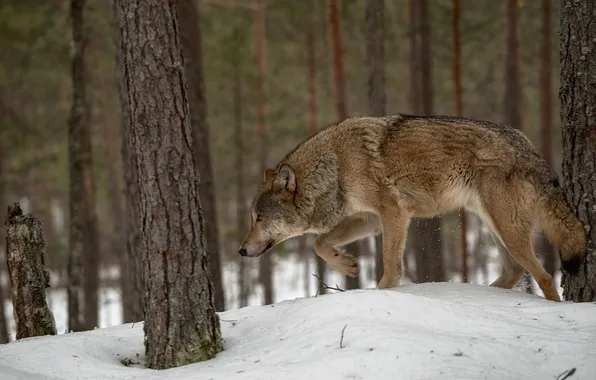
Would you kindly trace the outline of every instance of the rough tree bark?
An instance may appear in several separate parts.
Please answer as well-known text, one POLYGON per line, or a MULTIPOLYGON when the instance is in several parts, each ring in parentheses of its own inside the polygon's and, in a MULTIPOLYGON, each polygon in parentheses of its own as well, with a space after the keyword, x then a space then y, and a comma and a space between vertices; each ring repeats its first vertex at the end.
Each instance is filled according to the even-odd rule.
MULTIPOLYGON (((505 87, 503 105, 503 122, 519 130, 523 130, 522 107, 523 103, 522 94, 522 89, 520 77, 519 15, 519 7, 518 0, 506 0, 505 7, 505 26, 506 30, 504 72, 505 87)), ((527 270, 519 283, 526 293, 533 293, 532 284, 532 279, 527 270)), ((500 254, 508 254, 504 252, 500 254)))
POLYGON ((44 268, 44 257, 46 253, 46 246, 41 222, 30 214, 24 215, 18 203, 13 206, 9 206, 5 223, 6 237, 7 259, 16 329, 16 339, 47 335, 56 335, 55 321, 46 301, 45 289, 50 286, 50 273, 44 268))
POLYGON ((124 228, 126 251, 122 256, 120 264, 122 276, 121 281, 123 308, 123 319, 125 323, 135 322, 143 320, 144 301, 143 296, 143 275, 142 256, 138 249, 140 236, 139 225, 140 215, 139 217, 140 200, 139 191, 136 185, 137 181, 136 156, 133 150, 129 149, 127 144, 131 119, 128 101, 128 84, 124 74, 124 64, 122 58, 123 47, 122 42, 122 36, 123 32, 121 26, 125 20, 120 20, 121 12, 119 12, 121 0, 114 0, 113 4, 114 24, 114 35, 116 70, 116 81, 120 104, 120 126, 121 154, 123 163, 124 181, 124 191, 126 208, 124 222, 124 228))
POLYGON ((213 358, 222 348, 220 325, 214 306, 214 290, 211 278, 211 269, 205 238, 205 229, 199 191, 199 181, 194 158, 189 107, 183 68, 184 64, 175 0, 130 0, 120 2, 118 18, 122 32, 123 60, 124 77, 127 83, 127 97, 129 102, 130 122, 127 141, 128 149, 136 154, 137 182, 140 198, 140 251, 143 256, 145 315, 144 326, 147 367, 157 369, 170 368, 213 358))
POLYGON ((84 300, 82 259, 85 251, 84 245, 85 231, 84 205, 85 199, 83 160, 83 138, 86 127, 84 123, 88 121, 88 111, 85 90, 84 34, 83 16, 85 4, 85 0, 71 0, 70 17, 71 15, 73 48, 72 59, 72 78, 73 86, 72 105, 70 113, 68 133, 69 187, 69 242, 68 275, 69 279, 68 288, 68 330, 73 331, 82 331, 84 327, 84 316, 83 312, 84 300))
POLYGON ((588 236, 588 245, 585 259, 581 264, 578 275, 572 275, 563 271, 562 284, 564 291, 563 295, 565 300, 579 302, 589 302, 596 301, 596 211, 596 147, 596 64, 596 29, 593 22, 596 18, 596 3, 592 1, 561 0, 560 37, 561 84, 559 95, 561 106, 560 114, 562 125, 563 155, 562 174, 566 197, 576 214, 584 225, 588 236))
MULTIPOLYGON (((416 276, 418 282, 438 282, 445 281, 445 274, 443 260, 441 238, 441 217, 433 218, 417 218, 413 223, 415 231, 415 241, 413 242, 416 258, 416 276)), ((417 2, 415 14, 418 18, 420 30, 419 46, 420 80, 419 84, 422 107, 422 113, 425 115, 432 115, 433 111, 433 92, 432 83, 430 33, 429 6, 428 0, 421 0, 417 2)))
MULTIPOLYGON (((384 25, 384 9, 385 5, 384 0, 367 0, 366 7, 366 22, 367 28, 366 43, 368 74, 368 113, 372 116, 384 116, 386 112, 385 73, 384 25)), ((376 280, 379 282, 383 274, 383 255, 382 236, 380 233, 375 239, 376 250, 375 261, 375 272, 376 280)))
MULTIPOLYGON (((460 66, 461 60, 460 24, 460 0, 452 0, 452 19, 453 41, 453 61, 452 65, 453 69, 453 78, 455 94, 456 108, 456 116, 463 116, 463 102, 462 95, 461 72, 460 66)), ((468 281, 468 259, 467 236, 467 217, 465 209, 459 209, 460 229, 461 259, 461 268, 462 282, 467 283, 468 281)))
MULTIPOLYGON (((552 52, 552 0, 543 0, 542 15, 542 39, 540 55, 541 55, 540 76, 540 129, 541 139, 540 143, 541 153, 543 157, 551 166, 554 164, 552 150, 553 120, 552 83, 552 60, 551 56, 552 52)), ((540 242, 540 246, 544 260, 544 266, 546 271, 553 277, 557 269, 558 259, 554 246, 542 235, 540 242)))
MULTIPOLYGON (((329 31, 329 44, 332 55, 332 70, 334 86, 334 94, 336 118, 338 123, 342 121, 348 117, 347 104, 347 89, 345 77, 344 58, 339 7, 339 0, 327 0, 329 31)), ((345 246, 346 250, 352 254, 357 260, 362 252, 362 241, 356 241, 345 246)), ((345 275, 345 289, 356 289, 360 288, 359 276, 354 278, 345 275)))
MULTIPOLYGON (((316 2, 319 0, 311 0, 310 5, 310 14, 307 31, 306 41, 307 49, 306 54, 307 58, 308 76, 308 113, 309 117, 308 124, 308 132, 311 136, 318 131, 318 112, 317 101, 316 82, 317 78, 316 51, 316 35, 318 18, 317 17, 317 9, 316 2)), ((316 272, 320 279, 325 280, 326 264, 324 260, 313 252, 316 264, 316 272)), ((322 294, 326 293, 326 289, 322 288, 320 292, 322 294)))
POLYGON ((202 38, 198 5, 195 0, 178 0, 177 7, 180 25, 180 30, 185 64, 184 69, 187 80, 195 158, 200 181, 199 188, 205 221, 206 241, 210 257, 213 284, 215 291, 215 306, 218 311, 224 311, 225 296, 223 288, 218 226, 216 211, 216 202, 210 146, 210 140, 209 125, 207 119, 207 104, 205 92, 202 44, 202 38))
MULTIPOLYGON (((268 135, 267 112, 266 70, 266 53, 265 18, 265 10, 264 5, 253 10, 254 45, 258 83, 257 87, 258 117, 257 133, 260 138, 261 145, 260 150, 260 161, 259 182, 261 182, 265 171, 268 167, 267 161, 268 157, 268 135)), ((263 256, 259 259, 259 279, 263 289, 264 295, 263 304, 271 304, 274 302, 273 279, 273 269, 271 259, 271 253, 263 256)))

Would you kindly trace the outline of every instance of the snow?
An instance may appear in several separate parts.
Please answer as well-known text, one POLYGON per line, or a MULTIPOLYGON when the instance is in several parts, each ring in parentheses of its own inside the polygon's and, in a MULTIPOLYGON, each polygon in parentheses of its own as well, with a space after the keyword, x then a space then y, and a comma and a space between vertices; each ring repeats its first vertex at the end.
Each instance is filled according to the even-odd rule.
POLYGON ((286 300, 270 306, 249 306, 220 313, 224 350, 212 360, 163 371, 154 371, 143 367, 144 352, 142 323, 113 326, 92 331, 26 339, 0 346, 0 380, 88 379, 260 379, 380 379, 493 379, 503 380, 554 379, 566 370, 577 369, 571 380, 596 379, 596 304, 551 303, 539 296, 473 284, 446 283, 405 284, 389 290, 365 289, 286 300), (121 360, 132 359, 133 365, 125 366, 121 360))

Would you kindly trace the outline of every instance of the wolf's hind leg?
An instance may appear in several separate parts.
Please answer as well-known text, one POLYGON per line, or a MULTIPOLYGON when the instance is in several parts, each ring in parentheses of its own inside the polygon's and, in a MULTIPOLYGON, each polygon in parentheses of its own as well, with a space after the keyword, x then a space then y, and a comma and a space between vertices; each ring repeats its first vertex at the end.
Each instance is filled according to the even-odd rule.
MULTIPOLYGON (((533 249, 531 236, 532 228, 532 213, 525 208, 506 199, 501 202, 495 202, 492 198, 489 202, 485 201, 485 206, 496 233, 497 232, 502 242, 518 265, 526 269, 536 281, 544 294, 546 299, 553 301, 561 301, 554 284, 552 276, 543 268, 536 255, 533 249)), ((503 285, 505 287, 515 280, 519 280, 516 276, 524 273, 516 266, 515 266, 513 275, 501 279, 502 275, 493 286, 503 285)), ((503 191, 502 194, 511 194, 511 192, 503 191)), ((514 193, 512 197, 517 196, 514 193)))
POLYGON ((360 213, 349 217, 342 221, 332 231, 320 235, 315 239, 314 246, 315 252, 328 264, 335 270, 345 275, 352 277, 358 276, 359 272, 359 267, 355 258, 339 247, 360 239, 378 234, 381 228, 379 219, 376 215, 369 213, 360 213))

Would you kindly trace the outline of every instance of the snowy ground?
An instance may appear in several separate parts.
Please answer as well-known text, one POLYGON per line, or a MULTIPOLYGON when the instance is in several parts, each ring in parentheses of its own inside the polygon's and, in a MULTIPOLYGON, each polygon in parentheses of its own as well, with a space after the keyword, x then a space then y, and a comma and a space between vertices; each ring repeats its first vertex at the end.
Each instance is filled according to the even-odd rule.
POLYGON ((513 290, 502 290, 481 285, 437 283, 431 284, 406 285, 390 290, 359 290, 284 301, 272 306, 254 306, 226 311, 220 314, 225 347, 213 360, 164 371, 156 371, 143 368, 143 339, 142 324, 117 326, 86 332, 21 340, 0 347, 0 380, 89 379, 260 379, 376 379, 456 379, 535 380, 556 379, 560 373, 576 368, 570 380, 592 380, 596 378, 596 304, 551 303, 540 297, 513 290), (141 364, 122 365, 128 359, 141 364))

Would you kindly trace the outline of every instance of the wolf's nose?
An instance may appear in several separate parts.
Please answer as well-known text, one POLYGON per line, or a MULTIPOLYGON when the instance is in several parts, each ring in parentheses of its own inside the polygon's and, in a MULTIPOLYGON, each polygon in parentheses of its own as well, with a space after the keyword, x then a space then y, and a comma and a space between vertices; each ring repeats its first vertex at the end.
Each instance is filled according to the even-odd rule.
POLYGON ((238 252, 241 256, 246 256, 247 252, 245 248, 240 248, 238 252))

